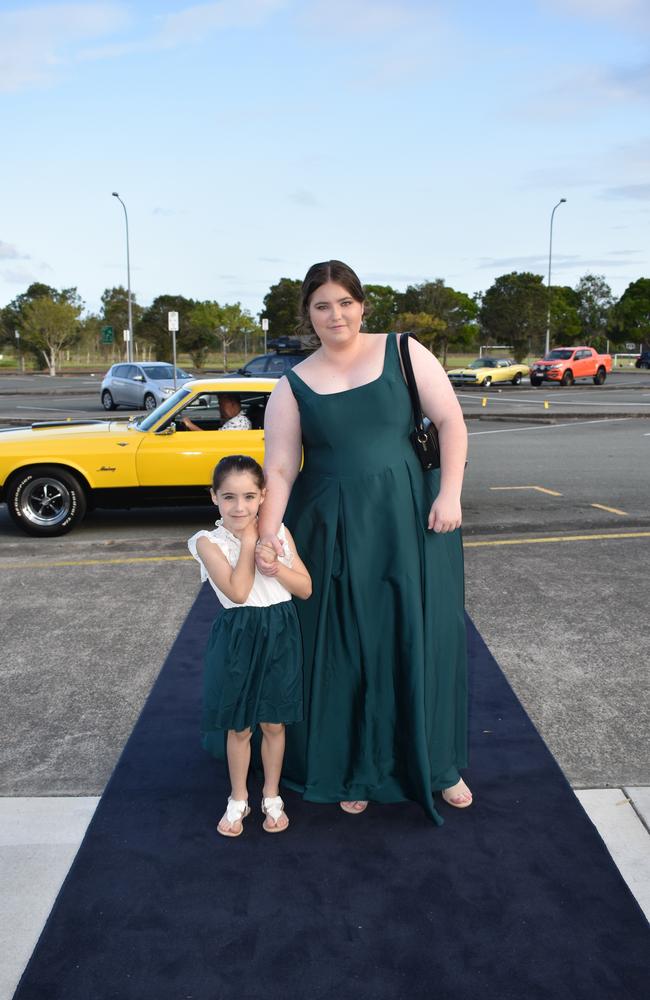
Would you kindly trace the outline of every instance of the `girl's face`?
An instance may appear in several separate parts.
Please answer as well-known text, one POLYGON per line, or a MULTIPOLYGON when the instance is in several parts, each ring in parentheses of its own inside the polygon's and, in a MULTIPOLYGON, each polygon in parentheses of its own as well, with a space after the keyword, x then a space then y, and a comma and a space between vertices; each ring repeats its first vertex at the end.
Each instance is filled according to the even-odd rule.
POLYGON ((322 343, 335 345, 346 342, 358 335, 363 317, 363 304, 355 300, 343 286, 333 282, 326 282, 312 294, 309 304, 309 316, 315 331, 322 343))
POLYGON ((212 501, 217 505, 225 527, 236 535, 241 535, 249 525, 255 522, 259 508, 267 491, 260 489, 252 475, 248 472, 231 472, 222 482, 217 491, 211 490, 212 501))

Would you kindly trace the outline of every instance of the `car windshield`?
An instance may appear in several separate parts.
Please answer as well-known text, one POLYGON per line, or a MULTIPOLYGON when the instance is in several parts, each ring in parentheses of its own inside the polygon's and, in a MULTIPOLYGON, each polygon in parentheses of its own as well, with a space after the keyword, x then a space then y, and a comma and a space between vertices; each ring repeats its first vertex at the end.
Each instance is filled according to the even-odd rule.
POLYGON ((147 431, 153 427, 161 418, 171 411, 184 399, 190 395, 190 391, 184 388, 180 388, 171 396, 135 425, 140 430, 147 431))
MULTIPOLYGON (((174 370, 172 365, 162 365, 150 366, 144 365, 143 370, 148 379, 157 381, 164 380, 173 380, 174 376, 174 370)), ((187 372, 177 366, 176 371, 176 378, 185 378, 189 377, 187 372)))
POLYGON ((569 349, 556 349, 545 354, 544 359, 547 360, 569 360, 573 354, 573 350, 569 349))
POLYGON ((487 358, 480 358, 472 361, 468 366, 468 368, 472 369, 489 368, 496 367, 496 363, 495 359, 487 358))

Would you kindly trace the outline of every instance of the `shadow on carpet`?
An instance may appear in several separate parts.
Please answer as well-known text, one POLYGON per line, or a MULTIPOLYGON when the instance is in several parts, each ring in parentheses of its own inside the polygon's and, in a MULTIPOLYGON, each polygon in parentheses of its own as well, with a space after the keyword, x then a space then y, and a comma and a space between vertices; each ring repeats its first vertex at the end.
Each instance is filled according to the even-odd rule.
POLYGON ((192 608, 119 761, 17 991, 14 1000, 258 1000, 353 1000, 432 998, 439 1000, 605 1000, 647 997, 650 929, 596 832, 473 625, 469 623, 471 671, 471 767, 467 777, 477 799, 471 809, 459 810, 440 804, 446 824, 437 829, 416 805, 372 806, 361 816, 347 816, 338 807, 305 803, 291 793, 284 794, 292 824, 286 835, 270 836, 262 832, 258 784, 251 788, 252 813, 239 840, 221 839, 214 831, 228 791, 224 768, 199 749, 198 727, 202 654, 215 609, 215 598, 206 584, 192 608))

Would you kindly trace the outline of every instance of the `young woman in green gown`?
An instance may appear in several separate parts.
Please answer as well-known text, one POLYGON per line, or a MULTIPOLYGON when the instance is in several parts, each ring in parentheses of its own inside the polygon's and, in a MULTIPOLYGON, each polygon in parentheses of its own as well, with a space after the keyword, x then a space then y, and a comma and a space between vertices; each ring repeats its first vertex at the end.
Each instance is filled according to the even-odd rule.
POLYGON ((451 805, 464 809, 473 799, 458 770, 467 765, 467 696, 460 497, 468 440, 462 413, 444 370, 426 348, 411 339, 410 352, 424 414, 437 425, 442 469, 424 473, 408 439, 414 421, 395 336, 363 333, 364 291, 354 271, 337 260, 312 266, 302 286, 302 328, 315 334, 321 346, 278 383, 266 410, 265 435, 267 498, 260 514, 259 533, 267 556, 258 555, 259 571, 272 576, 276 567, 267 553, 282 551, 276 535, 283 520, 289 525, 313 581, 312 597, 298 606, 304 646, 305 720, 289 731, 282 780, 312 802, 338 802, 346 812, 361 813, 370 800, 381 802, 418 801, 436 824, 443 822, 433 803, 435 790, 451 805))

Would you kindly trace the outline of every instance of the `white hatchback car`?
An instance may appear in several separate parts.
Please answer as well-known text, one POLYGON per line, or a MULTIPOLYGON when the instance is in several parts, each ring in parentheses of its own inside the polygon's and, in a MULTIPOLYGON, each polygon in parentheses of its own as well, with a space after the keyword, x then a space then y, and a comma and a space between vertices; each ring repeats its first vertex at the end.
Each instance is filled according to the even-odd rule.
POLYGON ((176 385, 174 385, 174 370, 171 364, 164 362, 149 362, 140 364, 130 363, 119 363, 112 366, 102 381, 100 393, 103 408, 109 412, 122 405, 135 410, 142 409, 151 411, 193 376, 180 368, 176 367, 176 385))

